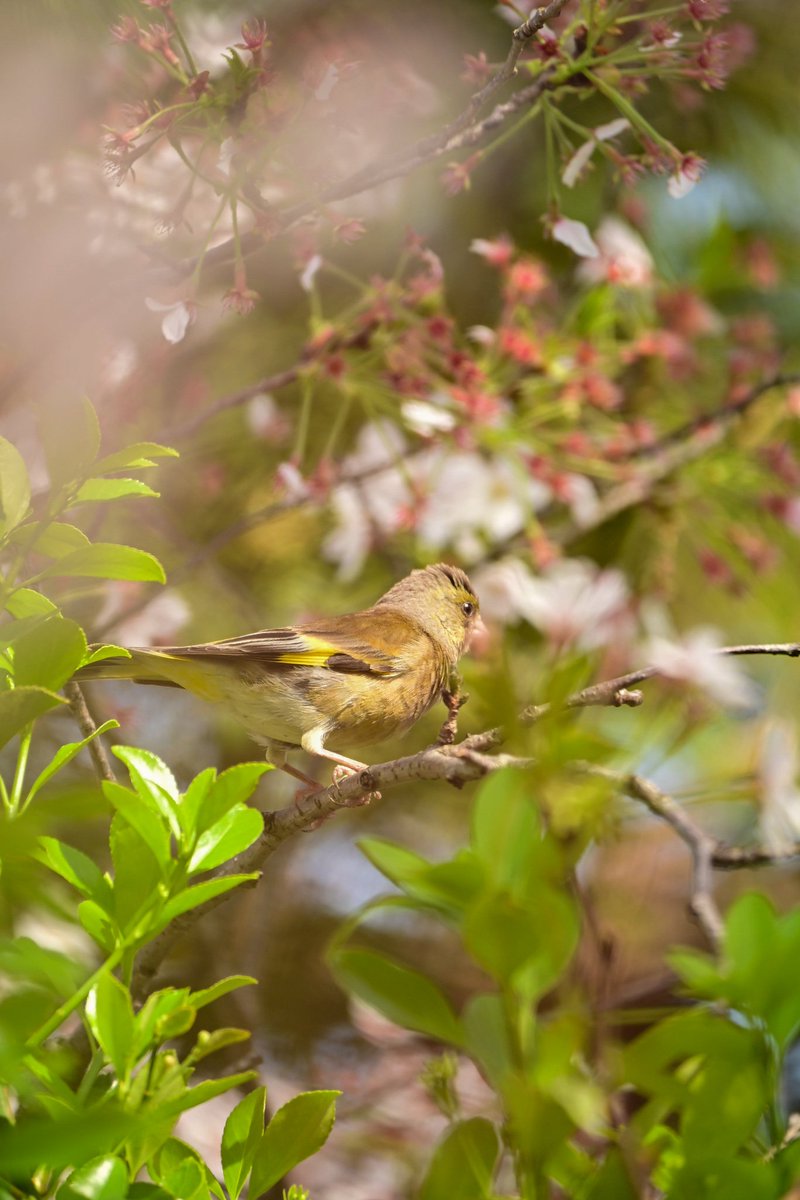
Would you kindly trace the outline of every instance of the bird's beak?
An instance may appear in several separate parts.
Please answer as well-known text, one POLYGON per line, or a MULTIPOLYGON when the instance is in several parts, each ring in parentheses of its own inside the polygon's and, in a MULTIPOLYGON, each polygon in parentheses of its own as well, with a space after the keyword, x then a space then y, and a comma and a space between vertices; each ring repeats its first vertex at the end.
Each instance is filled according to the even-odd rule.
POLYGON ((487 628, 480 614, 477 619, 473 624, 468 632, 465 644, 465 650, 468 651, 474 646, 480 647, 485 644, 489 636, 487 628))

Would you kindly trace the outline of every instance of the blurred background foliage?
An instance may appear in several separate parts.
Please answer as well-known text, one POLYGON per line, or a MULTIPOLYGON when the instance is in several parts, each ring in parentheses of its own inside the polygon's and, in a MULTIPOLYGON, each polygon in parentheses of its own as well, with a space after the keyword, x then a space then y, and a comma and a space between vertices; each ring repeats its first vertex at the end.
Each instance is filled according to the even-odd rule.
MULTIPOLYGON (((440 558, 459 559, 479 577, 508 557, 545 574, 560 556, 621 573, 624 596, 609 608, 618 634, 582 637, 600 619, 596 592, 572 631, 490 611, 491 638, 465 665, 464 731, 514 719, 517 708, 641 664, 648 634, 713 625, 724 643, 795 638, 799 485, 797 391, 769 393, 732 426, 712 452, 664 472, 636 503, 597 523, 578 516, 574 477, 589 481, 592 504, 633 477, 650 443, 739 397, 778 370, 797 370, 800 323, 800 136, 795 113, 800 27, 797 0, 732 3, 728 23, 745 22, 753 43, 723 90, 693 91, 667 74, 634 103, 668 140, 708 161, 702 181, 679 201, 652 175, 623 188, 605 161, 561 194, 562 211, 595 231, 612 215, 624 220, 643 285, 583 274, 577 257, 543 228, 553 196, 543 121, 528 123, 485 158, 451 196, 439 161, 336 205, 333 217, 266 242, 247 262, 247 281, 259 300, 245 316, 221 307, 232 267, 211 263, 191 298, 197 313, 183 340, 171 345, 144 298, 178 305, 188 292, 164 260, 190 255, 202 224, 164 228, 181 182, 167 156, 141 162, 117 189, 101 172, 102 130, 122 127, 123 109, 165 87, 150 63, 108 34, 124 16, 144 17, 134 0, 7 0, 0 9, 0 97, 2 102, 0 428, 25 453, 34 481, 42 481, 41 431, 68 440, 81 393, 93 397, 108 450, 141 436, 175 444, 182 457, 159 468, 160 499, 110 511, 93 534, 149 549, 166 564, 168 591, 125 584, 65 590, 59 598, 92 635, 130 642, 193 642, 367 605, 407 569, 440 558), (371 506, 398 502, 396 461, 444 450, 527 464, 524 494, 498 476, 496 502, 523 508, 506 532, 487 513, 476 537, 466 537, 449 510, 425 532, 414 513, 382 525, 371 506), (265 395, 252 385, 298 363, 314 338, 351 333, 384 293, 378 279, 394 280, 396 303, 380 332, 265 395), (502 418, 464 417, 431 348, 435 340, 481 360, 502 418), (376 464, 375 421, 401 432, 386 471, 359 487, 368 529, 343 517, 340 472, 376 464), (544 281, 529 303, 470 243, 509 236, 515 262, 536 263, 544 281), (466 334, 475 325, 495 332, 505 325, 536 344, 540 358, 497 354, 466 334), (425 376, 418 395, 392 355, 425 328, 425 376), (419 434, 403 403, 432 396, 455 425, 419 434), (595 383, 621 390, 624 399, 575 398, 583 353, 595 383), (647 335, 670 332, 672 349, 626 355, 647 335), (245 387, 252 398, 203 422, 202 412, 245 387), (334 232, 340 220, 364 223, 352 245, 334 232), (323 261, 309 291, 299 279, 316 253, 323 261), (541 504, 526 490, 531 479, 550 492, 541 504), (428 275, 411 302, 408 281, 428 275)), ((588 712, 577 722, 513 732, 512 747, 537 755, 554 823, 587 839, 586 883, 609 956, 585 952, 585 981, 612 1005, 661 1003, 674 978, 663 957, 669 945, 699 939, 686 914, 689 858, 670 833, 597 787, 559 788, 558 769, 575 758, 627 760, 687 801, 715 831, 731 839, 759 836, 770 754, 778 756, 792 793, 799 681, 792 663, 764 660, 747 667, 760 689, 731 715, 686 687, 650 686, 644 708, 588 712), (788 722, 781 749, 768 749, 773 720, 788 722)), ((283 847, 260 886, 199 925, 169 970, 200 987, 222 973, 252 972, 262 988, 230 998, 277 1076, 372 1096, 384 1116, 349 1152, 410 1159, 429 1114, 413 1091, 417 1057, 392 1067, 393 1108, 376 1077, 393 1060, 391 1038, 348 1004, 321 955, 338 921, 384 886, 355 843, 369 831, 444 858, 466 839, 467 799, 443 785, 415 784, 283 847)), ((290 148, 301 193, 442 126, 476 87, 461 80, 465 54, 504 59, 511 26, 488 0, 239 4, 175 0, 199 68, 219 74, 245 20, 266 19, 280 88, 314 94, 333 65, 344 98, 290 148)), ((181 776, 254 756, 242 731, 182 693, 114 684, 91 696, 97 710, 121 720, 123 740, 152 748, 181 776)), ((454 1001, 475 989, 475 967, 456 954, 453 938, 416 917, 387 915, 368 936, 435 976, 454 1001)), ((101 855, 87 818, 104 810, 88 770, 45 794, 35 820, 101 855)), ((755 882, 788 906, 798 895, 794 868, 723 878, 722 901, 755 882)), ((566 109, 590 129, 615 115, 597 93, 575 91, 566 109)), ((424 746, 434 737, 444 711, 432 714, 399 745, 376 748, 375 761, 424 746)), ((260 786, 264 806, 290 801, 293 786, 271 774, 260 786)), ((469 508, 473 484, 467 469, 451 483, 451 506, 469 508)), ((9 923, 23 891, 10 877, 4 905, 9 923)), ((628 5, 646 25, 656 4, 628 5)), ((54 745, 71 718, 52 718, 54 745)))

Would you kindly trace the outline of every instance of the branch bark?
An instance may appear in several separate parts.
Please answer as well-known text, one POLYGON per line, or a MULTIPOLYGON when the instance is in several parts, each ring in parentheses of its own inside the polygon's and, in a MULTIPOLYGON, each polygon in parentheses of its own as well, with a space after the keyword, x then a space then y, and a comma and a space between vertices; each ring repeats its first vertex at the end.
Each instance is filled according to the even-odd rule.
MULTIPOLYGON (((467 737, 455 745, 436 744, 416 754, 373 766, 327 788, 298 799, 295 803, 277 811, 265 813, 265 826, 259 841, 210 875, 214 877, 258 871, 279 846, 297 833, 309 831, 342 809, 363 806, 376 791, 381 793, 408 782, 440 780, 459 788, 506 766, 529 766, 531 760, 507 754, 487 753, 501 745, 506 735, 501 726, 467 737)), ((719 947, 723 922, 713 898, 713 869, 740 869, 782 861, 793 855, 776 855, 762 847, 742 848, 726 846, 710 836, 691 819, 679 803, 642 776, 617 772, 585 763, 574 767, 608 779, 668 824, 689 847, 693 857, 693 886, 690 907, 713 947, 719 947)), ((182 915, 145 947, 138 956, 132 980, 133 995, 139 999, 147 994, 162 962, 177 940, 202 916, 227 900, 227 894, 182 915)), ((567 700, 565 709, 643 703, 642 693, 629 691, 631 684, 652 679, 660 673, 649 667, 581 689, 567 700)), ((800 657, 800 643, 755 643, 720 648, 720 655, 762 654, 800 657)), ((521 715, 522 723, 532 723, 553 710, 550 704, 526 708, 521 715)), ((443 728, 449 728, 453 710, 448 706, 450 715, 443 728)))

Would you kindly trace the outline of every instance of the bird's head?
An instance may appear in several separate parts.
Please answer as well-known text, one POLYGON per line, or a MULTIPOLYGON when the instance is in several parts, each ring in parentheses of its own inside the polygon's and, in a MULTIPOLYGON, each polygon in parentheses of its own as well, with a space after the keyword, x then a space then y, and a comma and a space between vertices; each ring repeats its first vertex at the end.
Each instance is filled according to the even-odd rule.
POLYGON ((413 616, 444 649, 453 666, 480 625, 479 602, 465 571, 442 562, 416 570, 393 586, 378 602, 413 616))

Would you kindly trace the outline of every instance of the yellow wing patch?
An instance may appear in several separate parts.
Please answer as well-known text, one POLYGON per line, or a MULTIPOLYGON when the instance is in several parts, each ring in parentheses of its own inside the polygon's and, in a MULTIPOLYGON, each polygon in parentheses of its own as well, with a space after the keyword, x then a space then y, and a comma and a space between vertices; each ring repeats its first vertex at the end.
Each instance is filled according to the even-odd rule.
POLYGON ((275 656, 275 661, 292 665, 319 666, 325 666, 331 656, 342 652, 340 648, 326 641, 305 633, 301 635, 306 645, 305 649, 292 651, 275 656))

